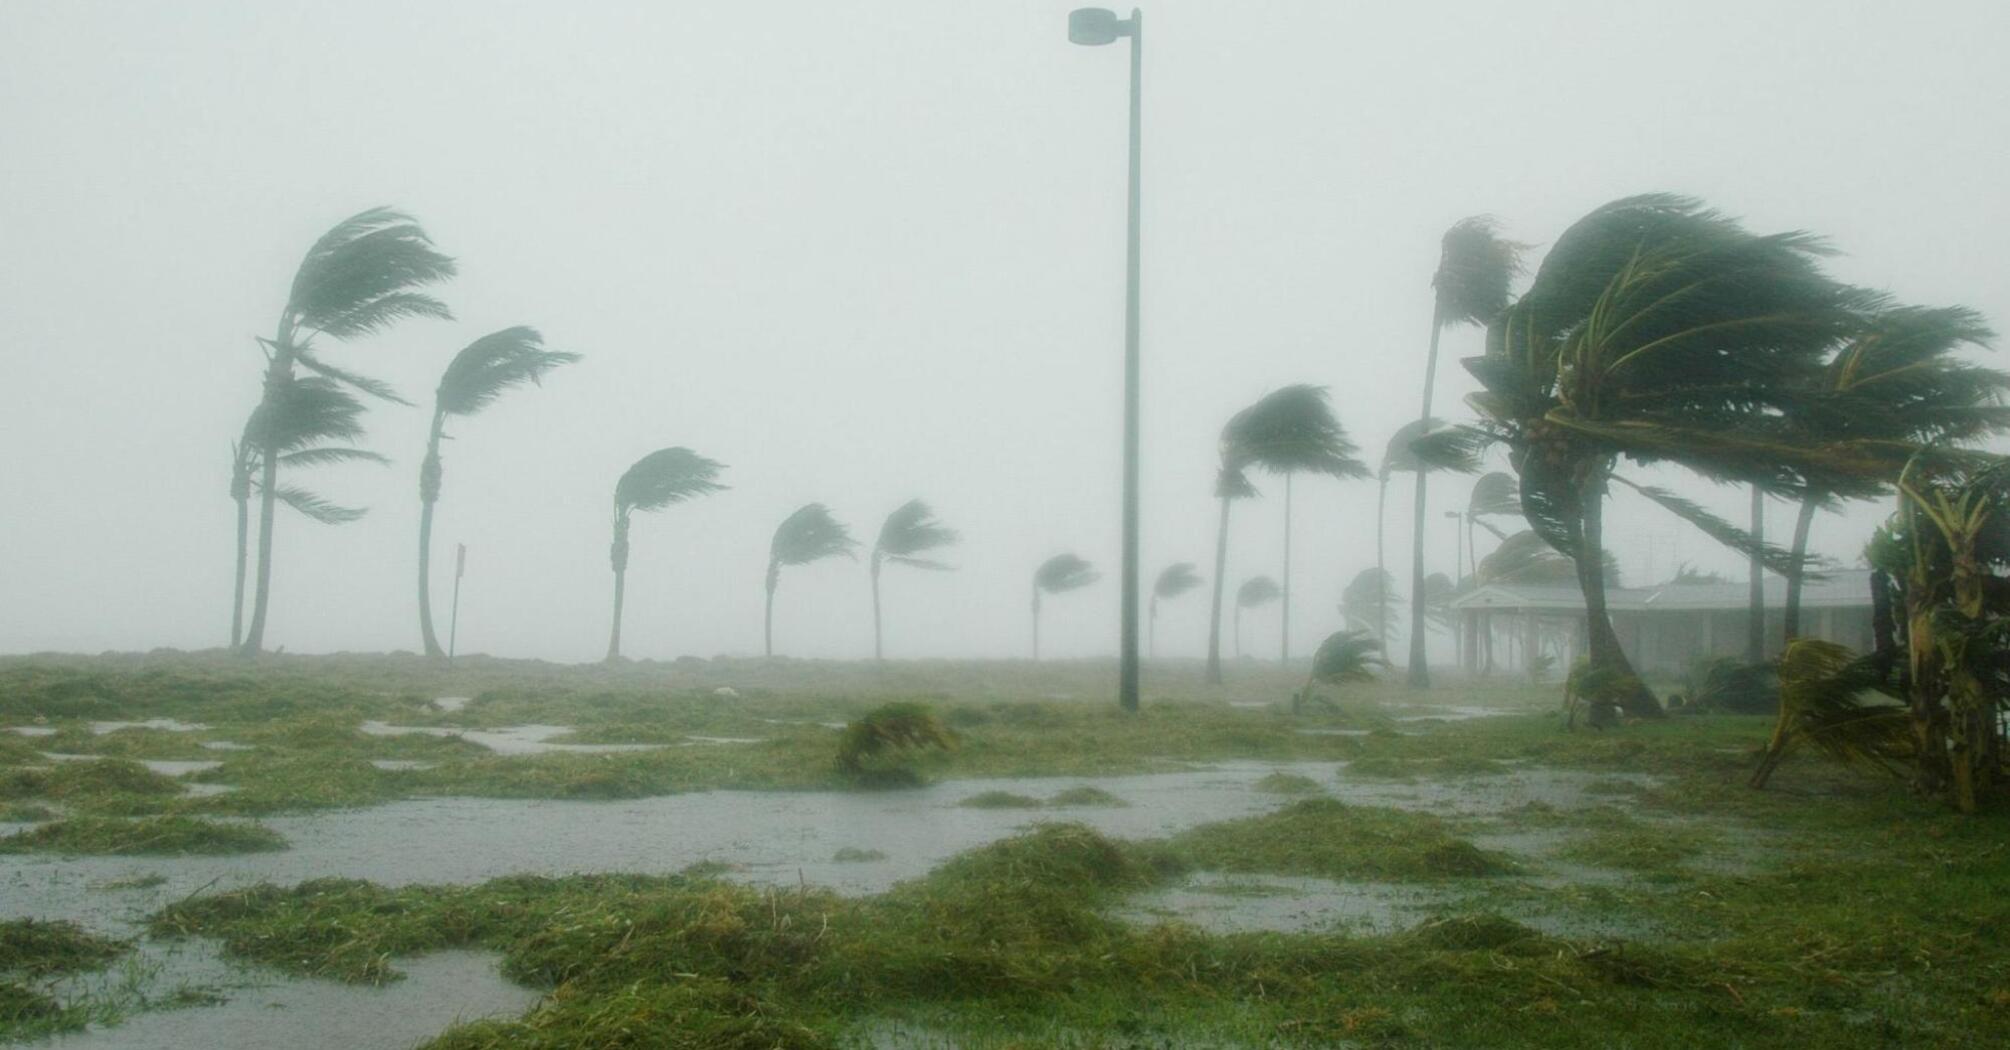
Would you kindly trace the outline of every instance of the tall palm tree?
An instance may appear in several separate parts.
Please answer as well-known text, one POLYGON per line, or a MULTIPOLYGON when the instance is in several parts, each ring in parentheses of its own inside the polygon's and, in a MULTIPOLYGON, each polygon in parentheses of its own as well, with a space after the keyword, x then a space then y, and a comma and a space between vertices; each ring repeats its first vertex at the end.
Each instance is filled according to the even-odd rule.
MULTIPOLYGON (((1845 438, 1886 440, 1923 445, 1962 443, 2010 429, 2010 410, 2001 403, 2010 381, 2004 372, 1965 362, 1954 355, 1965 345, 1986 345, 1994 336, 1979 314, 1965 308, 1896 307, 1880 312, 1839 348, 1819 376, 1815 404, 1804 415, 1812 441, 1845 438)), ((1846 485, 1810 486, 1800 502, 1791 544, 1794 564, 1789 568, 1784 606, 1785 636, 1789 642, 1800 634, 1800 609, 1808 534, 1816 511, 1841 499, 1870 499, 1891 491, 1888 480, 1876 477, 1858 477, 1846 485)))
MULTIPOLYGON (((1377 570, 1385 570, 1384 543, 1387 489, 1393 474, 1400 472, 1418 473, 1431 471, 1474 472, 1479 468, 1481 443, 1470 428, 1447 426, 1438 420, 1426 417, 1400 426, 1387 445, 1377 474, 1378 488, 1376 543, 1377 570)), ((1389 617, 1385 608, 1374 620, 1385 625, 1378 637, 1386 652, 1389 617)), ((1394 591, 1392 579, 1390 587, 1385 588, 1383 602, 1394 591)))
MULTIPOLYGON (((1479 586, 1475 528, 1485 529, 1499 541, 1505 541, 1508 535, 1488 519, 1495 517, 1521 518, 1522 512, 1516 480, 1513 475, 1496 471, 1481 476, 1472 488, 1463 520, 1469 565, 1473 566, 1473 586, 1479 586)), ((1493 626, 1487 613, 1481 610, 1476 616, 1468 640, 1470 659, 1477 663, 1482 676, 1493 671, 1493 626)))
POLYGON ((1271 392, 1232 418, 1224 435, 1223 446, 1232 446, 1239 469, 1257 467, 1284 477, 1285 491, 1282 584, 1280 594, 1282 605, 1280 659, 1289 659, 1291 526, 1292 480, 1297 473, 1317 473, 1340 479, 1369 477, 1371 472, 1356 456, 1359 451, 1333 413, 1324 387, 1295 383, 1271 392))
POLYGON ((418 584, 419 612, 424 652, 433 658, 446 656, 435 636, 430 608, 430 544, 435 504, 439 496, 442 476, 440 446, 449 416, 469 417, 483 410, 510 388, 527 383, 537 384, 552 369, 579 359, 577 354, 543 349, 541 334, 530 327, 511 327, 477 339, 460 351, 448 365, 437 388, 427 450, 420 472, 421 512, 419 534, 418 584))
POLYGON ((1173 600, 1198 587, 1203 582, 1191 562, 1177 562, 1166 567, 1156 578, 1149 606, 1148 629, 1148 650, 1151 656, 1156 656, 1156 621, 1161 600, 1173 600))
MULTIPOLYGON (((1431 418, 1440 336, 1447 325, 1489 325, 1508 305, 1512 281, 1521 270, 1521 254, 1526 246, 1500 237, 1495 219, 1476 215, 1456 222, 1441 238, 1441 256, 1432 280, 1434 305, 1419 421, 1431 418)), ((1413 596, 1407 680, 1412 687, 1428 687, 1429 674, 1425 656, 1424 605, 1417 599, 1425 593, 1424 538, 1427 511, 1426 472, 1418 469, 1414 478, 1411 592, 1413 596)))
POLYGON ((871 555, 870 566, 875 650, 875 660, 883 659, 880 584, 881 565, 886 562, 934 571, 948 571, 952 566, 923 556, 929 552, 955 544, 959 539, 958 533, 936 520, 930 507, 918 498, 900 506, 885 519, 871 555))
MULTIPOLYGON (((404 319, 420 317, 450 318, 446 305, 419 290, 455 274, 454 260, 437 251, 417 223, 395 209, 379 208, 354 215, 326 233, 310 248, 297 270, 273 337, 259 340, 267 359, 261 404, 271 405, 283 399, 296 379, 296 367, 386 400, 401 400, 382 383, 338 368, 322 359, 317 339, 341 341, 379 332, 404 319)), ((262 649, 269 605, 275 508, 281 488, 278 478, 282 455, 268 433, 259 452, 260 530, 254 612, 241 648, 249 655, 262 649)))
POLYGON ((1257 491, 1244 474, 1241 452, 1230 443, 1230 430, 1225 428, 1221 448, 1222 462, 1217 472, 1215 491, 1220 507, 1214 568, 1206 674, 1209 683, 1219 685, 1223 682, 1221 663, 1221 638, 1230 507, 1233 500, 1255 497, 1257 491))
POLYGON ((1262 606, 1279 600, 1282 592, 1278 583, 1267 576, 1259 575, 1245 581, 1237 590, 1234 623, 1235 652, 1238 659, 1243 656, 1240 628, 1243 610, 1262 606))
MULTIPOLYGON (((288 384, 278 396, 254 410, 233 449, 230 493, 236 505, 236 549, 231 644, 236 649, 242 642, 244 598, 249 547, 249 502, 260 489, 264 449, 277 447, 281 466, 306 467, 351 462, 389 463, 378 453, 331 443, 352 441, 364 434, 360 419, 364 405, 332 381, 318 377, 305 377, 288 384)), ((297 485, 286 484, 274 492, 275 500, 322 524, 343 524, 362 517, 363 509, 339 506, 297 485)))
POLYGON ((778 527, 771 541, 770 558, 765 576, 766 604, 764 627, 764 651, 766 656, 773 657, 772 631, 774 604, 782 567, 807 564, 834 556, 854 557, 858 544, 846 527, 837 521, 826 506, 820 503, 809 503, 793 512, 778 527))
POLYGON ((652 511, 725 489, 716 479, 724 466, 683 447, 669 447, 650 453, 633 464, 618 480, 613 496, 613 539, 610 546, 610 562, 614 576, 613 612, 607 661, 619 660, 625 587, 625 575, 630 549, 630 517, 635 510, 652 511))
MULTIPOLYGON (((1689 198, 1656 195, 1619 200, 1594 211, 1558 238, 1524 296, 1489 326, 1487 352, 1465 364, 1485 388, 1470 399, 1487 429, 1510 447, 1525 516, 1545 542, 1573 558, 1586 607, 1590 665, 1614 693, 1606 699, 1637 717, 1662 713, 1619 644, 1606 607, 1602 505, 1618 458, 1675 463, 1715 480, 1793 490, 1810 479, 1886 469, 1889 456, 1848 443, 1813 446, 1794 440, 1782 421, 1807 405, 1803 382, 1821 363, 1828 347, 1859 324, 1866 296, 1825 276, 1818 264, 1822 242, 1803 233, 1758 236, 1689 198)), ((1720 520, 1684 514, 1709 532, 1752 548, 1751 538, 1720 520)), ((1667 492, 1633 486, 1677 514, 1697 508, 1667 492)))
POLYGON ((1033 659, 1037 661, 1040 656, 1040 619, 1043 595, 1065 593, 1083 588, 1099 580, 1101 575, 1087 561, 1072 553, 1062 553, 1049 558, 1037 568, 1033 578, 1032 601, 1033 659))

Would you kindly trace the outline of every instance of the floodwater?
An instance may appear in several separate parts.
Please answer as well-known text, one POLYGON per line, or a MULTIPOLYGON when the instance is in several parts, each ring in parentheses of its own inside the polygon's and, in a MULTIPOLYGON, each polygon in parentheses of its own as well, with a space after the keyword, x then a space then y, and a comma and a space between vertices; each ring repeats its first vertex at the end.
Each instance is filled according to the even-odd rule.
MULTIPOLYGON (((706 861, 727 864, 731 878, 776 885, 814 884, 850 894, 876 893, 933 869, 949 858, 1046 820, 1080 821, 1114 837, 1161 838, 1201 824, 1265 813, 1291 801, 1256 789, 1263 777, 1279 772, 1306 776, 1348 802, 1425 810, 1444 816, 1496 816, 1533 801, 1572 808, 1597 802, 1584 786, 1611 777, 1544 769, 1438 783, 1390 783, 1339 778, 1343 763, 1229 762, 1178 772, 1095 778, 1007 778, 951 781, 905 792, 706 792, 622 801, 441 798, 262 820, 291 843, 287 851, 229 857, 124 858, 0 855, 0 917, 72 918, 96 930, 128 936, 147 913, 176 898, 264 882, 289 885, 321 877, 359 878, 383 884, 474 883, 509 874, 669 873, 706 861), (1076 786, 1095 786, 1129 805, 1046 811, 970 809, 957 803, 987 790, 1047 797, 1076 786), (878 850, 886 859, 862 862, 834 860, 838 849, 878 850), (142 879, 158 882, 142 890, 105 888, 142 879)), ((227 1004, 138 1014, 122 1026, 55 1044, 65 1047, 269 1046, 284 1041, 291 1050, 401 1048, 445 1028, 454 1017, 523 1010, 536 996, 496 978, 490 960, 478 955, 446 953, 396 962, 412 979, 380 991, 278 979, 248 987, 223 983, 227 1004)), ((1138 899, 1123 914, 1140 922, 1175 917, 1221 928, 1299 929, 1339 924, 1367 930, 1400 927, 1423 906, 1414 889, 1239 876, 1232 885, 1203 874, 1182 886, 1138 899)), ((538 734, 497 730, 506 746, 538 734)), ((186 981, 178 964, 155 981, 186 981)))

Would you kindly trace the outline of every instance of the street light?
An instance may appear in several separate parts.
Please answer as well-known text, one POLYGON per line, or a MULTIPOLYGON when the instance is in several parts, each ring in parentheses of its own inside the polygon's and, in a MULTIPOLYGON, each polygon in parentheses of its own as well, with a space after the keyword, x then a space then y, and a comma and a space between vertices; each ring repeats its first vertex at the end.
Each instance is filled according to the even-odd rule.
POLYGON ((1104 46, 1126 35, 1131 39, 1129 133, 1128 227, 1126 315, 1124 447, 1123 469, 1119 703, 1123 710, 1136 711, 1139 704, 1139 420, 1140 156, 1142 13, 1134 8, 1129 19, 1119 19, 1113 10, 1086 7, 1069 13, 1069 40, 1077 45, 1104 46))

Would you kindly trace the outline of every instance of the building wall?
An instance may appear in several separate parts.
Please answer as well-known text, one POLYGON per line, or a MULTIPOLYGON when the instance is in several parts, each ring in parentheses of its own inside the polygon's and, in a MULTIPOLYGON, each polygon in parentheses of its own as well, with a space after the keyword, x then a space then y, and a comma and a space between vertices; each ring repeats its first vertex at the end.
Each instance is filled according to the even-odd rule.
MULTIPOLYGON (((1674 610, 1670 611, 1615 611, 1614 627, 1636 668, 1646 674, 1665 676, 1685 674, 1693 663, 1706 658, 1730 657, 1742 659, 1746 654, 1749 614, 1745 611, 1674 610)), ((1871 647, 1871 610, 1866 607, 1803 610, 1801 635, 1831 641, 1863 652, 1871 647)), ((1777 657, 1784 645, 1783 609, 1767 608, 1765 629, 1766 657, 1777 657)))

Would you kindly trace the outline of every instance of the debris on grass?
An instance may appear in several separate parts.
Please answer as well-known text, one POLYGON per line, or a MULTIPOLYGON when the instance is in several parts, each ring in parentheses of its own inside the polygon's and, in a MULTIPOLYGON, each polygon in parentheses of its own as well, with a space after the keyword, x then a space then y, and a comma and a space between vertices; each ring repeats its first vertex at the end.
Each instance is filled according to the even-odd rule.
POLYGON ((105 817, 70 817, 0 838, 0 853, 47 852, 52 853, 118 855, 220 855, 281 850, 288 845, 279 834, 256 824, 220 822, 185 816, 161 816, 132 819, 105 817))
POLYGON ((38 978, 92 971, 102 968, 126 952, 130 946, 127 942, 97 935, 68 920, 49 921, 27 918, 0 921, 0 974, 16 977, 38 978))
POLYGON ((1334 799, 1303 799, 1271 814, 1201 826, 1171 839, 1170 848, 1197 869, 1217 871, 1316 876, 1335 879, 1403 880, 1490 876, 1511 873, 1517 868, 1508 858, 1478 848, 1451 833, 1443 822, 1429 814, 1344 804, 1334 799))

